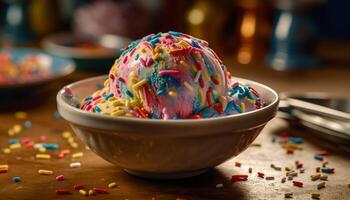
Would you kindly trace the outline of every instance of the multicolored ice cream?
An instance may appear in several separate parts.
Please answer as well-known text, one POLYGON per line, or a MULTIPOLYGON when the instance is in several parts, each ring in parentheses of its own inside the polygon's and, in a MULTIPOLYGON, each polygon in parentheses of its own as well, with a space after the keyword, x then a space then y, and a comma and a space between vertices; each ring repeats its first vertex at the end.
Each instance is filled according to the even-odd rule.
POLYGON ((126 48, 122 50, 121 56, 116 60, 102 89, 85 98, 82 103, 81 109, 106 115, 161 119, 182 119, 207 118, 233 114, 259 109, 262 105, 258 92, 248 85, 243 85, 234 81, 224 65, 212 49, 210 49, 207 42, 182 33, 170 31, 166 33, 151 34, 133 42, 126 48))

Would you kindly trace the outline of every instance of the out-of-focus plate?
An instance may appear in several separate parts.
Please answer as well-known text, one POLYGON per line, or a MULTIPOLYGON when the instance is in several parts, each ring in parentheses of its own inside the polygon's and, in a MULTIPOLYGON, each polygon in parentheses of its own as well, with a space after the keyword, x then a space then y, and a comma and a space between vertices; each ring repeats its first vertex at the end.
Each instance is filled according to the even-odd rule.
POLYGON ((58 33, 47 37, 42 41, 42 45, 45 50, 54 55, 62 57, 69 58, 73 59, 76 64, 78 70, 83 71, 93 71, 107 73, 113 64, 115 59, 120 56, 120 49, 126 47, 131 41, 130 39, 121 36, 113 35, 104 35, 96 39, 84 39, 74 35, 70 33, 58 33))
POLYGON ((50 62, 49 71, 49 75, 41 77, 36 78, 33 80, 27 81, 23 80, 19 81, 14 81, 13 83, 5 84, 0 84, 0 102, 2 106, 6 106, 17 101, 28 101, 31 94, 41 93, 38 91, 43 91, 53 82, 66 76, 70 74, 75 70, 75 66, 72 60, 46 54, 46 53, 38 49, 22 48, 18 48, 4 49, 0 48, 0 52, 6 51, 10 53, 12 61, 16 63, 20 60, 27 56, 39 55, 46 59, 50 62))

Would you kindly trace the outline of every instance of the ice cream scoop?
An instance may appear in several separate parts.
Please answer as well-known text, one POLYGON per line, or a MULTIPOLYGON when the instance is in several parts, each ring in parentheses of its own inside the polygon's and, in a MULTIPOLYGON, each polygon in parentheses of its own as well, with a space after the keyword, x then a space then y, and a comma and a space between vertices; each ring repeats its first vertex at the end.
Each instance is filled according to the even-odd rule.
POLYGON ((222 62, 209 46, 207 42, 182 33, 171 31, 167 33, 152 34, 133 42, 126 48, 122 50, 122 54, 115 62, 109 73, 109 78, 105 83, 104 88, 98 91, 83 101, 82 109, 97 112, 102 112, 102 114, 134 116, 143 118, 172 119, 195 118, 210 117, 243 112, 261 107, 261 103, 257 92, 249 86, 240 84, 234 81, 222 62))

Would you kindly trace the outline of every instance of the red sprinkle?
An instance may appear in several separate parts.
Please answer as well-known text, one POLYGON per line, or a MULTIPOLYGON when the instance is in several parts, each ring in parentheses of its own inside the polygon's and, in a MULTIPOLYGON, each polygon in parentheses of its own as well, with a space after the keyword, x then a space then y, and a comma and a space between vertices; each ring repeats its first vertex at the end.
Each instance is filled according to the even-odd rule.
POLYGON ((316 170, 316 172, 320 172, 320 167, 317 167, 316 170))
POLYGON ((44 135, 42 135, 41 137, 40 135, 40 140, 41 142, 45 142, 47 139, 48 138, 44 135))
POLYGON ((92 189, 95 193, 104 194, 108 194, 108 191, 106 189, 100 188, 94 188, 92 189))
POLYGON ((168 75, 179 75, 180 73, 180 71, 176 69, 173 69, 169 70, 161 70, 159 71, 159 75, 163 76, 168 75))
POLYGON ((64 175, 58 175, 60 176, 56 176, 55 178, 57 181, 61 181, 65 180, 64 175))
POLYGON ((302 163, 298 163, 296 167, 298 169, 302 168, 303 166, 303 164, 302 163))
POLYGON ((7 173, 9 171, 6 169, 0 169, 0 174, 3 173, 7 173))
POLYGON ((258 174, 258 177, 264 178, 264 176, 265 174, 260 172, 256 173, 258 174))
POLYGON ((121 77, 119 77, 118 80, 125 84, 125 80, 121 77))
POLYGON ((116 77, 112 74, 110 74, 109 77, 113 82, 115 78, 116 77))
POLYGON ((248 175, 232 175, 231 180, 231 181, 235 182, 236 181, 246 181, 248 177, 248 175))
POLYGON ((239 162, 235 162, 235 166, 237 167, 241 167, 241 163, 239 162))
POLYGON ((251 92, 257 97, 259 97, 259 95, 257 91, 253 88, 250 88, 251 92))
POLYGON ((72 187, 76 190, 79 190, 84 188, 84 185, 82 184, 76 184, 72 187))
POLYGON ((201 88, 204 88, 204 82, 202 78, 199 78, 199 84, 201 88))
POLYGON ((175 56, 183 56, 188 55, 189 51, 190 53, 191 48, 186 48, 184 49, 180 49, 174 50, 169 52, 170 55, 175 56))
POLYGON ((303 183, 298 181, 293 181, 293 185, 297 187, 303 187, 303 183))
POLYGON ((68 189, 56 189, 56 191, 55 191, 57 195, 62 195, 71 194, 70 190, 68 189))
POLYGON ((211 79, 214 84, 217 85, 219 84, 219 81, 212 76, 211 75, 211 79))
POLYGON ((62 153, 61 153, 57 155, 57 158, 61 159, 65 157, 66 156, 62 153))
POLYGON ((210 93, 211 95, 212 89, 213 88, 209 87, 206 93, 206 95, 208 106, 211 106, 212 104, 211 97, 210 93))
POLYGON ((294 154, 294 150, 292 149, 287 149, 287 154, 294 154))
POLYGON ((195 66, 197 70, 201 70, 202 68, 202 66, 200 62, 196 61, 195 62, 195 66))
POLYGON ((123 64, 125 64, 127 62, 128 58, 128 56, 125 56, 123 60, 123 64))
POLYGON ((317 153, 317 155, 324 156, 328 156, 329 155, 327 151, 321 151, 317 153))
POLYGON ((223 114, 224 112, 221 104, 219 103, 215 104, 214 103, 214 108, 218 113, 223 114))
POLYGON ((202 117, 198 114, 194 115, 191 115, 186 118, 190 119, 201 119, 202 117))

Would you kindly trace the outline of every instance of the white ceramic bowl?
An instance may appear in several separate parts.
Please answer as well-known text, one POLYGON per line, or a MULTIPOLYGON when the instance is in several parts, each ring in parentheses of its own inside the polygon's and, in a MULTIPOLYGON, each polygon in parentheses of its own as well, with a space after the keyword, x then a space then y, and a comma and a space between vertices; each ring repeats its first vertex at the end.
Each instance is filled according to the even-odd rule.
MULTIPOLYGON (((249 84, 259 92, 263 100, 269 104, 261 109, 245 113, 209 119, 167 120, 145 119, 106 116, 77 109, 69 104, 63 94, 63 89, 57 94, 58 111, 70 124, 77 135, 97 154, 106 160, 119 166, 129 173, 139 176, 151 178, 182 178, 196 175, 220 164, 244 151, 254 140, 269 120, 275 116, 278 106, 278 96, 276 92, 267 86, 248 80, 236 78, 240 82, 249 84)), ((76 82, 67 86, 72 89, 74 96, 80 99, 93 93, 98 85, 102 85, 107 76, 100 76, 76 82)))

